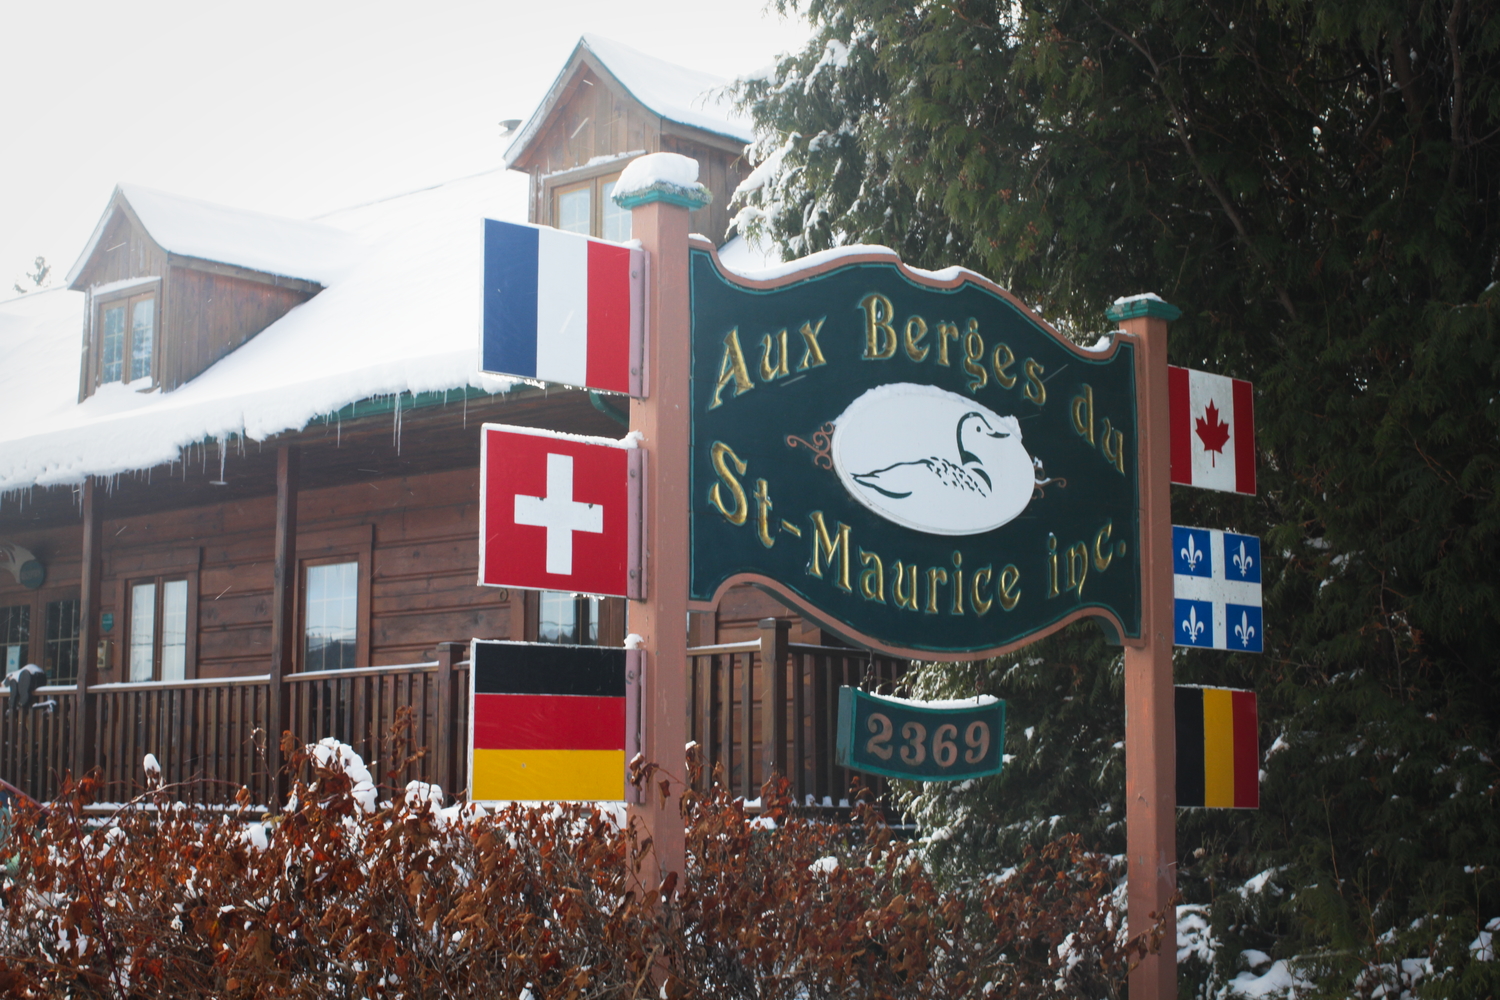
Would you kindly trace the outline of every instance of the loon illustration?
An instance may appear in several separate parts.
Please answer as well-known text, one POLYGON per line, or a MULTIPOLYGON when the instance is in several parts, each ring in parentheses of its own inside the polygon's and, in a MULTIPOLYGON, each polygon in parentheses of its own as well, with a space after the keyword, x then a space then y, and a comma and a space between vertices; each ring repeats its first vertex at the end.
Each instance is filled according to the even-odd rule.
POLYGON ((994 478, 980 454, 1003 459, 1001 447, 991 446, 990 441, 1003 441, 1012 437, 1009 432, 994 429, 984 415, 971 410, 959 419, 955 432, 957 463, 940 455, 895 463, 870 472, 852 474, 851 478, 860 485, 894 499, 903 499, 916 494, 940 494, 946 491, 967 491, 987 497, 994 492, 994 478))
POLYGON ((835 472, 852 499, 888 520, 925 533, 956 536, 986 532, 1013 520, 1027 507, 1039 485, 1038 469, 1023 444, 1021 426, 1015 415, 1003 415, 977 401, 928 384, 891 383, 871 388, 851 402, 834 422, 830 455, 835 472))

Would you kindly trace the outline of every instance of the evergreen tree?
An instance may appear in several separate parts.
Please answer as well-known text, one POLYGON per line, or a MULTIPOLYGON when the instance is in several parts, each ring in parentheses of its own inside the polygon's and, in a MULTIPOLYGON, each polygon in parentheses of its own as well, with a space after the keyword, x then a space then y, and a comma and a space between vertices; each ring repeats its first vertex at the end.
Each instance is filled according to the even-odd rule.
MULTIPOLYGON (((1258 813, 1180 812, 1180 881, 1187 900, 1207 907, 1218 946, 1212 966, 1187 964, 1193 989, 1214 992, 1257 950, 1290 959, 1328 995, 1368 994, 1401 978, 1428 996, 1500 994, 1500 963, 1476 960, 1485 926, 1500 909, 1500 341, 1500 23, 1493 0, 1268 0, 933 0, 806 0, 814 40, 739 90, 758 127, 752 157, 764 167, 741 192, 743 226, 769 234, 794 255, 855 242, 887 243, 917 266, 967 265, 1000 281, 1068 332, 1091 339, 1107 329, 1102 311, 1114 296, 1153 290, 1185 311, 1170 340, 1172 362, 1255 382, 1261 482, 1257 498, 1174 489, 1173 522, 1245 530, 1264 539, 1267 652, 1260 657, 1194 651, 1177 656, 1177 682, 1254 687, 1260 696, 1265 777, 1258 813)), ((932 665, 914 682, 922 693, 989 690, 1012 701, 1008 773, 966 788, 909 789, 909 803, 960 871, 1012 864, 1021 842, 1053 827, 1076 829, 1117 850, 1123 809, 1118 653, 1079 628, 985 666, 932 665)))
POLYGON ((25 276, 29 281, 30 285, 24 285, 19 281, 13 282, 13 288, 17 293, 24 294, 34 289, 46 287, 49 282, 51 267, 42 256, 37 256, 34 262, 34 271, 25 272, 25 276))

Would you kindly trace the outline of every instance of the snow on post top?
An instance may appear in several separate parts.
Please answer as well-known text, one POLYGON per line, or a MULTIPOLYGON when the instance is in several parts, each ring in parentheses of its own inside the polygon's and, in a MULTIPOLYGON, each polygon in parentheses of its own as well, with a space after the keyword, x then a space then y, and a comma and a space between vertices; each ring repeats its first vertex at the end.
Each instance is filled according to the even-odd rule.
POLYGON ((690 209, 697 209, 709 204, 712 196, 708 189, 698 182, 699 163, 694 159, 676 153, 665 152, 649 154, 633 161, 625 168, 615 186, 612 197, 620 207, 628 209, 653 201, 663 201, 690 209))

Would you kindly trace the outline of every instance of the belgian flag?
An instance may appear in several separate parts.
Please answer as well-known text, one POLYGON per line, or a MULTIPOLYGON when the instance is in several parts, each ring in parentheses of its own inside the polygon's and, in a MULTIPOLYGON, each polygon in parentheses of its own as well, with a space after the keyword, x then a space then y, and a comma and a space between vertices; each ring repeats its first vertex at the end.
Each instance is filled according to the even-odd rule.
POLYGON ((474 642, 471 660, 472 682, 470 799, 575 801, 623 799, 625 786, 626 690, 624 648, 501 642, 474 642))
POLYGON ((1176 757, 1176 790, 1178 807, 1258 808, 1259 788, 1258 724, 1256 694, 1252 691, 1217 688, 1176 686, 1175 691, 1176 757))

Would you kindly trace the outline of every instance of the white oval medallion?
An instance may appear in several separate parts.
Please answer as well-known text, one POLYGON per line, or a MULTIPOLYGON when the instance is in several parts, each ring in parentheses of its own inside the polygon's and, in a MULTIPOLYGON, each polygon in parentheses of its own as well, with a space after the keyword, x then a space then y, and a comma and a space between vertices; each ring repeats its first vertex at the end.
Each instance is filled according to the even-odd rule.
POLYGON ((830 449, 835 471, 846 490, 860 503, 890 521, 928 534, 967 535, 993 530, 1016 518, 1030 502, 1035 485, 1034 464, 1022 444, 1020 425, 1014 416, 1003 416, 969 398, 930 385, 897 382, 872 388, 854 400, 837 419, 830 449))

